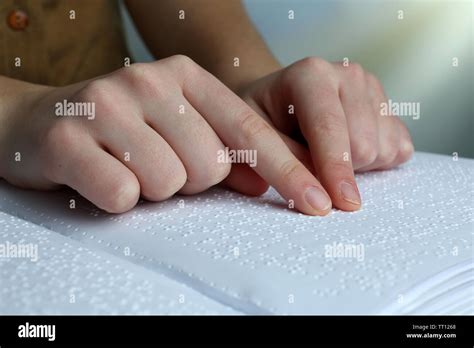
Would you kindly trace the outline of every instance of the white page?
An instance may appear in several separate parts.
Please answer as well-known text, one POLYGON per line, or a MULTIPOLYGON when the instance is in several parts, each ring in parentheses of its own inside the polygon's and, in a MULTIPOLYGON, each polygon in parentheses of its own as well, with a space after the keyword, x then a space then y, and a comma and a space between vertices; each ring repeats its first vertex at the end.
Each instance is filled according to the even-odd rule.
POLYGON ((0 314, 188 314, 235 314, 235 312, 215 302, 187 287, 155 273, 98 250, 91 250, 81 243, 10 215, 0 212, 0 245, 5 246, 0 256, 0 314), (29 253, 20 255, 14 253, 20 246, 29 253))
MULTIPOLYGON (((356 314, 403 311, 403 306, 423 302, 423 295, 432 286, 441 286, 452 277, 461 279, 461 286, 469 287, 470 273, 465 274, 466 267, 472 270, 473 218, 472 174, 474 160, 461 159, 454 161, 451 157, 418 153, 411 162, 395 170, 358 175, 357 179, 363 200, 363 210, 352 213, 334 211, 328 217, 309 217, 292 211, 273 189, 260 198, 251 198, 217 188, 193 197, 177 197, 162 203, 144 203, 124 215, 108 215, 81 199, 75 210, 69 209, 69 199, 77 196, 70 193, 40 193, 17 190, 7 185, 1 185, 0 208, 87 244, 107 251, 183 282, 214 299, 249 313, 315 313, 330 314, 347 313, 356 314), (364 246, 364 257, 362 261, 352 258, 330 258, 325 256, 325 247, 335 243, 364 246), (449 268, 442 278, 429 281, 430 277, 449 268), (131 256, 124 256, 124 248, 130 248, 131 256), (421 291, 410 292, 416 284, 421 291)), ((473 311, 472 294, 455 291, 439 312, 448 312, 459 303, 468 301, 463 311, 473 311)), ((421 306, 420 312, 429 312, 431 307, 421 306)))

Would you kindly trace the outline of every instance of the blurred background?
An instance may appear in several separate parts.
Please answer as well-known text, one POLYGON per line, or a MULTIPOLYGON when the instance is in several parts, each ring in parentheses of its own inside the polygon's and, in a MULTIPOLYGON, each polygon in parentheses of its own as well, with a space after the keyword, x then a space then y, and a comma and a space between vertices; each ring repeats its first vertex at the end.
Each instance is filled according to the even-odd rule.
MULTIPOLYGON (((397 102, 420 102, 420 118, 402 117, 410 130, 417 150, 452 155, 455 151, 459 156, 474 158, 473 124, 474 117, 473 4, 472 0, 458 1, 413 0, 409 1, 377 0, 366 1, 346 0, 243 0, 250 16, 272 51, 282 64, 287 65, 306 56, 318 56, 331 61, 341 61, 345 58, 363 65, 365 69, 376 74, 384 85, 389 98, 397 102), (289 11, 294 11, 294 20, 289 19, 289 11)), ((150 61, 152 58, 137 33, 123 5, 122 8, 128 44, 135 61, 150 61)))

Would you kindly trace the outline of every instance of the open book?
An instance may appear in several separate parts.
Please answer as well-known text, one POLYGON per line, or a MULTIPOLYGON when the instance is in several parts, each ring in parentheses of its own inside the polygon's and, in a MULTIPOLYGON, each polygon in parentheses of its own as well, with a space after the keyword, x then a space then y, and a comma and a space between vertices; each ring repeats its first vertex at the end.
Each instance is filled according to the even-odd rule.
POLYGON ((295 212, 273 189, 260 198, 251 198, 218 188, 191 197, 179 196, 161 203, 142 202, 130 212, 120 215, 111 215, 99 210, 72 191, 48 193, 21 190, 0 182, 0 268, 0 313, 65 314, 83 313, 270 314, 455 314, 474 313, 473 218, 473 160, 418 153, 409 163, 391 171, 372 172, 356 176, 364 203, 361 211, 350 213, 333 210, 328 217, 310 217, 295 212), (20 246, 37 248, 36 258, 20 254, 20 246))

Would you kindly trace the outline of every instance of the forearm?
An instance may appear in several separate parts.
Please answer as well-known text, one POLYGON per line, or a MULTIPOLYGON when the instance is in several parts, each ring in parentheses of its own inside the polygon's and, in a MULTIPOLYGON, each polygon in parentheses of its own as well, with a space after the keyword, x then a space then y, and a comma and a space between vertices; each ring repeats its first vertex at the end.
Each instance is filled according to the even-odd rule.
POLYGON ((158 59, 176 54, 183 54, 189 56, 206 69, 218 77, 231 88, 235 90, 246 84, 278 69, 280 66, 250 21, 240 0, 162 0, 158 1, 150 0, 128 0, 127 5, 141 34, 151 51, 158 59), (180 19, 180 10, 184 10, 184 19, 180 19), (159 15, 160 21, 155 21, 159 15), (235 61, 238 57, 238 67, 235 61))

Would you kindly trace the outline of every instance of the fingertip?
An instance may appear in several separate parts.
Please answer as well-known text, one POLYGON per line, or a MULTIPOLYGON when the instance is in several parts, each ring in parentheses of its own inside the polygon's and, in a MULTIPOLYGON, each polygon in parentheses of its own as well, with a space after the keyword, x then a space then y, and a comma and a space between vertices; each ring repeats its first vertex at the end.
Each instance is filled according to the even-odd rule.
POLYGON ((338 208, 345 211, 355 211, 360 210, 361 206, 362 206, 362 202, 358 188, 355 182, 346 180, 339 182, 338 191, 336 197, 333 197, 333 201, 338 208))
POLYGON ((311 215, 324 216, 328 214, 332 208, 332 204, 331 200, 325 190, 320 187, 315 186, 311 186, 306 189, 304 193, 305 207, 300 210, 304 213, 311 215))

